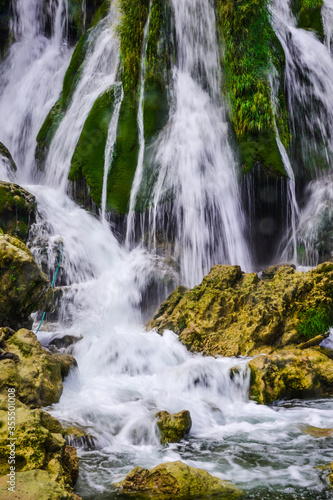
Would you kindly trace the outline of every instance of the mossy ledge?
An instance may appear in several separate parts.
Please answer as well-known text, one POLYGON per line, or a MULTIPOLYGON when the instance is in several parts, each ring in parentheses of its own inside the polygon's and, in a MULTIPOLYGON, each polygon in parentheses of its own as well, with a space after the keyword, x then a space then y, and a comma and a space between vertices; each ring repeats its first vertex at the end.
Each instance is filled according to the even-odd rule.
POLYGON ((282 141, 286 147, 290 140, 283 92, 280 87, 275 118, 271 100, 271 90, 269 80, 269 75, 272 71, 274 66, 279 70, 281 82, 284 63, 282 50, 270 23, 269 0, 249 1, 217 0, 217 13, 219 28, 225 47, 223 64, 226 77, 226 90, 230 100, 231 108, 231 117, 241 155, 241 160, 244 172, 250 171, 255 165, 259 165, 272 173, 279 175, 286 175, 283 163, 275 137, 275 121, 280 133, 282 141))
POLYGON ((323 42, 324 36, 324 32, 321 11, 323 4, 323 0, 291 0, 290 6, 293 13, 297 18, 297 27, 304 29, 314 31, 317 37, 323 42))

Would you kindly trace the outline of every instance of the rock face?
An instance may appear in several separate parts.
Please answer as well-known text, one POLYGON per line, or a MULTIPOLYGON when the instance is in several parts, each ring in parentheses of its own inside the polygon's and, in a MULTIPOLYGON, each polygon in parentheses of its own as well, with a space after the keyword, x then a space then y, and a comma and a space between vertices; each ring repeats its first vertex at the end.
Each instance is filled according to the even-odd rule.
POLYGON ((24 403, 34 407, 40 407, 48 405, 58 401, 62 392, 62 360, 43 349, 33 332, 23 329, 15 332, 7 328, 2 328, 0 331, 0 347, 2 350, 2 354, 0 358, 0 392, 4 392, 8 386, 16 388, 16 396, 24 403))
POLYGON ((32 324, 30 317, 31 313, 38 310, 51 310, 53 302, 53 292, 46 276, 41 270, 28 249, 22 241, 8 235, 0 235, 0 326, 8 326, 16 330, 23 327, 31 328, 32 324))
POLYGON ((14 236, 16 236, 26 242, 31 224, 35 222, 36 202, 34 196, 19 186, 18 185, 6 182, 0 182, 0 226, 4 232, 14 236))
POLYGON ((242 492, 230 483, 210 475, 207 471, 200 469, 190 467, 180 461, 161 464, 151 470, 135 467, 127 476, 124 481, 115 485, 121 492, 139 495, 145 498, 171 499, 176 498, 184 498, 189 499, 211 497, 225 498, 229 500, 235 499, 242 496, 242 492))
POLYGON ((171 414, 166 411, 157 412, 156 417, 158 417, 157 424, 161 434, 161 440, 162 444, 175 442, 179 442, 190 431, 192 424, 191 416, 189 411, 185 410, 175 414, 171 414))
MULTIPOLYGON (((46 470, 51 480, 56 481, 62 486, 69 488, 73 487, 77 479, 78 469, 78 460, 75 448, 66 446, 66 442, 63 436, 63 430, 61 424, 53 417, 44 411, 38 409, 32 410, 28 407, 17 400, 16 405, 16 422, 15 436, 16 472, 21 472, 29 470, 42 469, 46 470)), ((8 456, 9 452, 8 447, 7 414, 7 401, 5 397, 1 395, 0 402, 0 420, 1 424, 0 433, 0 474, 4 475, 8 474, 8 456)))
POLYGON ((333 395, 333 361, 319 348, 309 348, 301 351, 294 348, 289 347, 270 354, 262 354, 250 361, 249 365, 251 372, 251 381, 250 396, 258 402, 264 404, 269 404, 276 400, 284 398, 302 398, 333 395))
POLYGON ((261 278, 255 273, 246 274, 237 266, 215 266, 198 287, 188 290, 180 286, 169 296, 148 324, 148 328, 155 328, 161 333, 166 329, 171 329, 179 335, 180 340, 191 351, 214 355, 218 354, 226 356, 248 355, 259 353, 262 348, 269 346, 272 351, 287 345, 295 345, 317 335, 324 333, 333 322, 332 314, 333 308, 333 263, 325 263, 306 273, 296 272, 290 265, 273 266, 264 271, 261 278))

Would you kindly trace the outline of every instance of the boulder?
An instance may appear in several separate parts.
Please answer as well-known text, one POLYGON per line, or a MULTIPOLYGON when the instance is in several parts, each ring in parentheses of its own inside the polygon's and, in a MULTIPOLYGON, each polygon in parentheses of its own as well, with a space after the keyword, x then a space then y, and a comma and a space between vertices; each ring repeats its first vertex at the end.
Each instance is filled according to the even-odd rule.
POLYGON ((185 410, 178 413, 172 414, 166 411, 157 412, 156 417, 158 417, 157 423, 161 436, 161 440, 162 444, 169 443, 179 442, 190 431, 192 424, 191 416, 189 411, 185 410))
POLYGON ((31 313, 38 310, 48 310, 52 309, 53 301, 53 293, 49 281, 33 258, 32 254, 22 241, 14 237, 7 235, 0 234, 0 326, 8 326, 16 330, 23 327, 28 328, 32 327, 31 313))
POLYGON ((50 479, 48 472, 44 470, 40 470, 39 469, 15 473, 15 491, 8 491, 8 476, 0 477, 0 496, 2 500, 77 500, 81 500, 78 496, 71 492, 70 492, 50 479))
POLYGON ((16 389, 16 397, 24 403, 33 407, 40 407, 52 404, 58 401, 61 395, 63 386, 62 385, 63 361, 42 348, 34 333, 25 329, 21 329, 15 332, 7 328, 2 328, 0 331, 0 347, 3 353, 11 353, 14 357, 6 357, 0 360, 0 392, 4 393, 8 387, 12 387, 16 389))
POLYGON ((273 266, 264 271, 261 278, 255 273, 243 273, 239 266, 218 265, 213 267, 201 284, 189 290, 179 286, 160 307, 156 314, 147 325, 148 330, 154 328, 160 333, 169 328, 179 335, 179 339, 190 351, 213 355, 233 356, 257 354, 267 345, 272 351, 287 345, 296 345, 318 335, 323 335, 333 323, 332 313, 333 309, 333 263, 325 263, 306 273, 298 272, 290 265, 273 266))
MULTIPOLYGON (((63 487, 70 489, 75 485, 78 474, 78 460, 75 448, 66 445, 61 424, 53 417, 44 411, 39 409, 31 409, 17 400, 15 405, 16 409, 15 429, 14 433, 15 441, 15 472, 22 472, 31 470, 40 469, 47 471, 49 479, 58 483, 63 487)), ((0 475, 5 475, 9 473, 9 467, 8 460, 9 456, 7 419, 8 417, 6 397, 0 396, 0 475)))
POLYGON ((212 497, 225 498, 229 500, 235 499, 242 496, 242 492, 230 483, 210 475, 207 471, 191 467, 179 461, 160 464, 151 470, 135 467, 126 477, 122 482, 115 485, 121 492, 127 494, 131 493, 146 498, 169 499, 184 498, 188 499, 212 497))
POLYGON ((251 378, 250 397, 260 403, 265 404, 269 404, 279 399, 286 398, 324 397, 333 395, 333 360, 327 356, 318 348, 311 348, 300 350, 290 347, 268 354, 261 354, 249 362, 249 367, 251 371, 251 378))
POLYGON ((36 205, 35 197, 30 193, 18 185, 7 182, 0 182, 0 226, 4 232, 21 239, 26 243, 30 227, 35 221, 36 205))

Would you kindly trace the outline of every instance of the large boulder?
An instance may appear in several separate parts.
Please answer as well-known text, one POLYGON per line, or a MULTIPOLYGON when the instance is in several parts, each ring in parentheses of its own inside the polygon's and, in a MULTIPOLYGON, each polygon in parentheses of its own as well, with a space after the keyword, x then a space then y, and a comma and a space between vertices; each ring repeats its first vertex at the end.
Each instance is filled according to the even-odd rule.
MULTIPOLYGON (((31 224, 35 223, 36 205, 36 201, 33 195, 18 185, 12 183, 0 181, 0 226, 4 232, 21 239, 26 242, 31 224)), ((7 161, 10 165, 10 159, 0 156, 1 162, 7 161)))
MULTIPOLYGON (((39 409, 32 410, 16 399, 15 429, 14 434, 15 440, 10 443, 14 448, 13 453, 15 457, 15 473, 31 470, 40 469, 46 470, 50 480, 55 481, 63 487, 70 489, 74 486, 78 475, 78 459, 75 448, 66 445, 61 424, 53 417, 44 411, 39 409)), ((0 395, 0 475, 5 475, 10 472, 8 463, 10 451, 8 436, 8 423, 7 398, 0 395)))
POLYGON ((136 496, 147 498, 169 499, 184 498, 188 499, 212 497, 224 498, 231 500, 238 498, 242 496, 242 492, 230 483, 210 475, 207 471, 191 467, 179 461, 160 464, 151 470, 135 467, 126 477, 122 482, 115 485, 121 492, 128 494, 132 493, 136 496))
POLYGON ((16 330, 23 327, 31 328, 32 322, 30 315, 33 312, 39 310, 51 310, 53 303, 53 293, 49 281, 33 258, 32 254, 22 241, 8 235, 0 235, 0 326, 8 326, 16 330))
POLYGON ((249 362, 249 367, 251 371, 251 378, 250 397, 260 403, 265 404, 269 404, 277 400, 284 398, 300 398, 333 396, 333 360, 326 356, 325 351, 318 348, 310 348, 301 350, 290 347, 279 350, 271 354, 262 354, 256 357, 249 362))
POLYGON ((11 491, 8 490, 8 476, 4 476, 0 478, 0 499, 5 500, 81 500, 78 496, 51 480, 47 471, 35 469, 35 470, 20 472, 15 474, 15 489, 11 491))
MULTIPOLYGON (((2 328, 0 331, 0 393, 5 393, 8 387, 15 388, 16 392, 16 397, 26 404, 33 407, 40 407, 52 404, 58 401, 62 392, 62 379, 67 371, 68 357, 66 357, 66 370, 63 365, 64 361, 61 357, 53 355, 42 348, 34 333, 25 329, 21 329, 15 332, 7 328, 2 328)), ((73 358, 71 358, 74 365, 73 358)))
POLYGON ((189 411, 185 410, 174 414, 171 414, 166 411, 157 412, 156 417, 158 418, 157 423, 161 436, 161 440, 162 444, 169 443, 179 442, 190 431, 192 424, 191 416, 189 411))
POLYGON ((202 283, 191 290, 179 286, 161 306, 147 326, 149 329, 154 328, 160 333, 169 328, 179 335, 180 341, 192 351, 213 355, 219 354, 226 356, 249 355, 259 353, 263 347, 269 346, 272 352, 278 348, 288 345, 295 345, 317 335, 324 334, 333 323, 333 263, 325 263, 306 273, 298 272, 290 265, 273 266, 262 272, 261 278, 255 273, 243 273, 239 266, 218 265, 213 267, 202 283))

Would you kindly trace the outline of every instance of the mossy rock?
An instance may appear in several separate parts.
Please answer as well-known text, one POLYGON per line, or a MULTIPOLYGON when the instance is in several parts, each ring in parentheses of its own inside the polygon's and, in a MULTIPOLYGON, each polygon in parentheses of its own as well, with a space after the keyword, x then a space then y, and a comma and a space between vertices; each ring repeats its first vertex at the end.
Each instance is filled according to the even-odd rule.
POLYGON ((191 467, 179 461, 160 464, 151 470, 135 467, 126 477, 122 482, 115 485, 121 492, 128 494, 132 494, 139 498, 177 499, 180 498, 188 499, 217 497, 232 500, 243 496, 242 492, 230 483, 210 475, 207 471, 191 467))
POLYGON ((8 149, 0 142, 0 164, 5 171, 8 179, 13 179, 17 170, 17 167, 8 149))
POLYGON ((52 309, 53 305, 53 293, 49 281, 33 258, 31 253, 22 241, 8 235, 0 235, 0 325, 7 326, 16 330, 21 327, 31 327, 32 323, 30 316, 33 311, 43 310, 47 311, 52 309))
POLYGON ((251 171, 255 166, 259 166, 271 174, 282 175, 287 176, 282 159, 276 140, 275 132, 271 131, 266 131, 259 135, 247 134, 242 136, 239 141, 242 167, 244 173, 251 171))
POLYGON ((323 4, 323 0, 291 0, 291 9, 293 13, 297 18, 297 24, 298 28, 314 31, 322 42, 324 38, 324 31, 321 13, 321 11, 323 4))
POLYGON ((51 109, 46 118, 37 136, 37 144, 35 152, 35 156, 39 170, 43 170, 45 162, 49 147, 56 132, 65 114, 63 106, 63 100, 62 94, 58 100, 51 109))
POLYGON ((277 400, 284 398, 289 398, 330 397, 333 395, 333 361, 324 354, 315 348, 311 348, 300 351, 292 347, 288 347, 277 351, 271 354, 262 354, 250 361, 249 366, 251 373, 251 378, 250 397, 259 403, 264 404, 269 404, 277 400))
POLYGON ((90 189, 90 194, 93 201, 100 207, 101 202, 104 172, 105 150, 108 134, 109 125, 114 109, 114 105, 121 96, 121 90, 119 85, 114 85, 109 89, 98 97, 93 106, 86 120, 74 153, 72 158, 69 179, 74 180, 84 177, 90 189))
POLYGON ((177 288, 161 306, 146 328, 156 328, 159 333, 169 328, 179 335, 180 341, 192 351, 212 355, 219 354, 225 356, 248 355, 256 354, 261 348, 269 347, 271 352, 280 347, 288 345, 296 345, 307 340, 304 336, 305 332, 314 337, 325 332, 328 323, 333 324, 332 312, 333 308, 333 263, 325 263, 306 273, 298 272, 290 265, 275 266, 263 272, 262 280, 256 273, 243 273, 239 266, 214 266, 201 284, 188 291, 183 288, 177 288), (321 322, 317 317, 313 318, 307 311, 322 311, 321 322))
POLYGON ((4 52, 3 51, 7 44, 10 31, 11 8, 11 0, 0 0, 0 52, 4 52))
POLYGON ((15 332, 5 328, 0 331, 5 334, 0 346, 2 351, 2 355, 0 361, 1 368, 0 375, 0 392, 4 393, 8 387, 13 387, 16 391, 16 396, 24 403, 33 407, 40 407, 52 404, 59 401, 63 388, 62 381, 64 373, 62 370, 62 361, 56 356, 43 349, 35 334, 27 329, 21 329, 15 332))
POLYGON ((121 214, 127 213, 132 185, 138 160, 139 144, 137 117, 138 108, 136 103, 129 97, 125 95, 121 105, 117 130, 117 136, 114 151, 113 159, 107 185, 107 205, 109 210, 113 210, 121 214))
POLYGON ((21 472, 16 473, 15 481, 16 483, 14 491, 9 491, 7 482, 8 480, 8 476, 0 477, 0 496, 2 500, 81 500, 78 496, 62 487, 50 479, 48 472, 44 470, 36 470, 21 472))
POLYGON ((36 207, 36 201, 34 196, 21 187, 15 184, 0 181, 0 226, 3 230, 3 231, 24 241, 27 240, 30 227, 35 221, 36 207))
POLYGON ((172 414, 166 411, 157 412, 156 417, 158 418, 157 425, 161 434, 161 440, 162 444, 179 442, 190 431, 192 424, 191 416, 189 411, 185 410, 178 413, 172 414))
MULTIPOLYGON (((42 469, 48 472, 49 478, 58 483, 63 487, 70 490, 75 485, 78 474, 78 459, 74 448, 66 445, 61 424, 53 417, 45 411, 37 409, 32 410, 16 399, 15 406, 15 428, 14 435, 15 461, 16 473, 20 472, 38 469, 42 469)), ((0 475, 5 475, 9 473, 9 466, 8 461, 9 457, 8 438, 8 411, 7 396, 2 395, 0 401, 0 475)))

